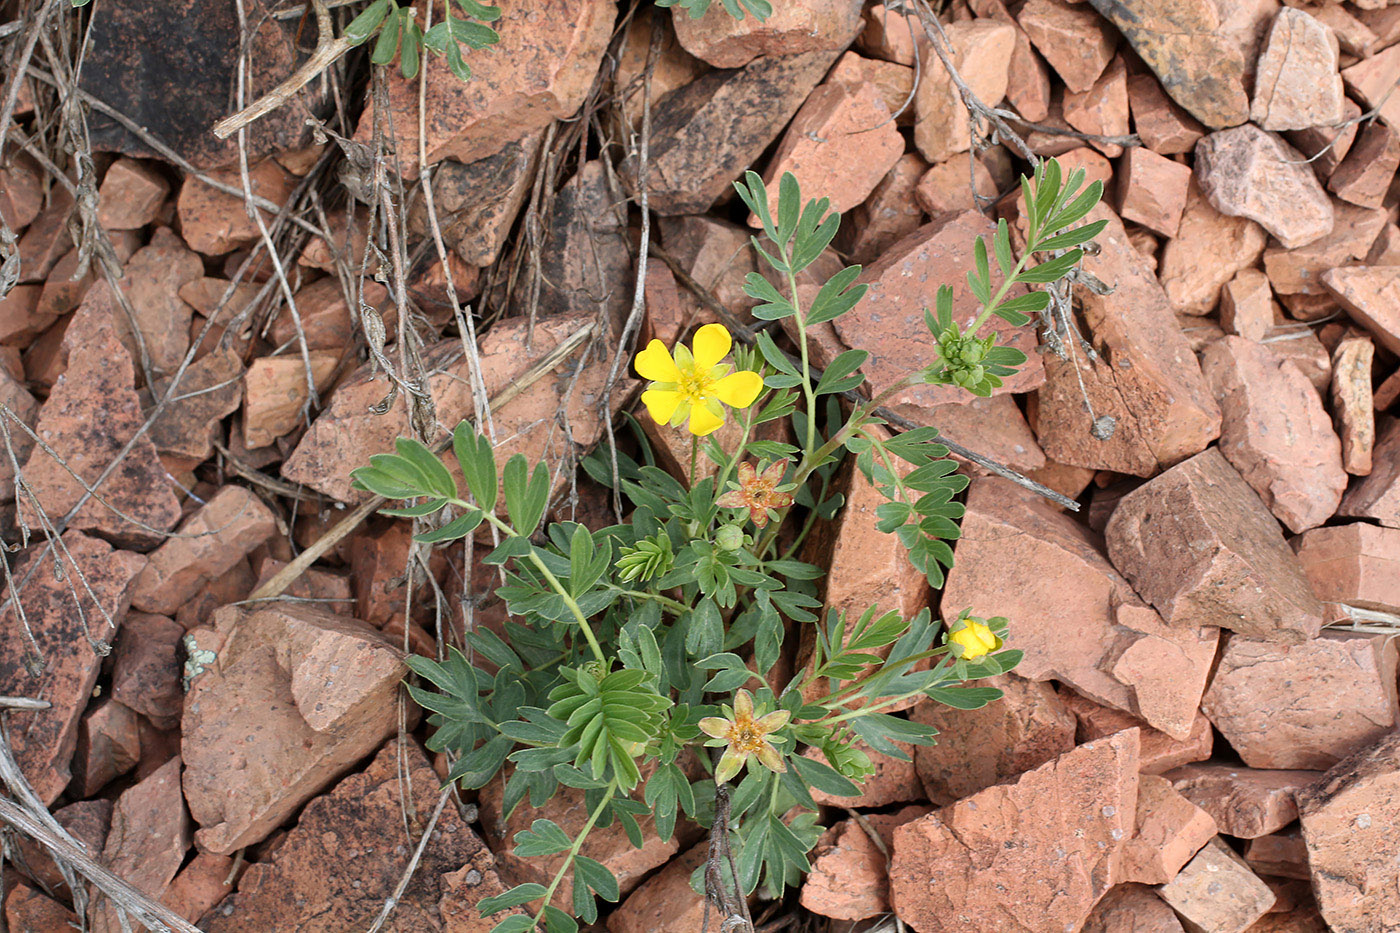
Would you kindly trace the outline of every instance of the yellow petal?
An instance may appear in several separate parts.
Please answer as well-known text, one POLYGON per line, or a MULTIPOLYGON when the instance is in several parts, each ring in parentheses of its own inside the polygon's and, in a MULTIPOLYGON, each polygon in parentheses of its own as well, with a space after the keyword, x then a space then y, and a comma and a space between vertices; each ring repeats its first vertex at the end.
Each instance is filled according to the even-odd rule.
POLYGON ((756 722, 757 727, 765 734, 771 733, 779 730, 788 724, 791 714, 789 710, 779 710, 759 718, 756 722))
POLYGON ((636 370, 644 379, 660 382, 679 382, 681 377, 680 372, 664 344, 659 340, 654 339, 636 356, 635 363, 636 370))
POLYGON ((786 766, 781 756, 771 744, 764 740, 761 744, 756 754, 760 763, 773 772, 782 773, 786 771, 786 766))
POLYGON ((697 330, 692 343, 695 366, 701 372, 706 371, 720 362, 729 352, 732 346, 732 338, 724 326, 712 323, 703 326, 697 330))
POLYGON ((763 388, 763 380, 757 373, 750 371, 740 371, 727 376, 713 384, 710 391, 712 395, 731 407, 742 409, 748 407, 757 399, 763 388))
POLYGON ((666 425, 681 402, 681 395, 677 391, 653 389, 642 393, 642 400, 652 418, 659 424, 666 425))
POLYGON ((727 720, 717 717, 707 717, 700 720, 698 724, 699 728, 706 734, 714 738, 725 738, 731 728, 732 724, 727 720))
POLYGON ((725 751, 721 757, 714 776, 716 783, 724 783, 737 774, 742 767, 746 756, 736 752, 732 748, 725 751))
POLYGON ((735 696, 734 708, 735 716, 735 722, 741 722, 753 719, 753 699, 751 693, 745 689, 740 689, 735 696))
MULTIPOLYGON (((690 432, 697 436, 707 436, 720 428, 724 422, 723 417, 715 414, 707 405, 694 405, 691 411, 689 425, 690 432)), ((644 393, 643 398, 644 402, 647 393, 644 393)))

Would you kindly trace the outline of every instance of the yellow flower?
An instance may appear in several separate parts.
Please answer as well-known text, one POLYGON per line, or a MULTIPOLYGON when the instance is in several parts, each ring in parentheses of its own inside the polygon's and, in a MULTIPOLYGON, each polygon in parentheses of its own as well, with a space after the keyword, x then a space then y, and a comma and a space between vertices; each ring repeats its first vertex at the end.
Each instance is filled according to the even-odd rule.
POLYGON ((768 736, 786 726, 790 719, 790 711, 780 710, 755 719, 753 715, 753 697, 747 690, 740 689, 736 695, 731 718, 709 717, 699 720, 699 728, 713 739, 708 745, 726 745, 714 775, 716 783, 724 783, 734 776, 752 756, 765 767, 777 773, 785 772, 786 766, 778 752, 768 740, 768 736))
POLYGON ((680 343, 676 345, 674 359, 661 341, 653 339, 637 356, 635 361, 637 372, 651 383, 642 400, 652 418, 659 424, 678 426, 688 418, 691 434, 705 437, 722 426, 725 414, 724 407, 745 408, 756 400, 763 388, 762 376, 752 371, 730 372, 732 365, 720 363, 732 348, 732 337, 721 324, 707 324, 698 329, 693 340, 693 352, 680 343))
POLYGON ((970 618, 963 621, 963 625, 951 632, 948 637, 948 642, 962 648, 960 657, 965 660, 976 659, 1000 648, 1003 640, 997 636, 989 626, 975 619, 970 618))

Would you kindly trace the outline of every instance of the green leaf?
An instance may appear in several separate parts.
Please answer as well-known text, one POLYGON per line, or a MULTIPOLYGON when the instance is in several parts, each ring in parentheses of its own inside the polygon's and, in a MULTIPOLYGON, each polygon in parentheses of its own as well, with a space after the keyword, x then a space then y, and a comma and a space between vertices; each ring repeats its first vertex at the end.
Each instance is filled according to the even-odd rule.
POLYGON ((531 933, 535 928, 533 917, 523 914, 513 914, 500 921, 492 928, 491 933, 531 933))
POLYGON ((482 916, 488 916, 504 909, 521 906, 544 896, 547 892, 546 886, 536 883, 524 883, 516 886, 499 895, 482 899, 476 907, 482 916))
POLYGON ((760 320, 779 320, 796 312, 793 306, 765 277, 756 272, 749 272, 745 278, 744 293, 750 297, 757 299, 761 303, 752 309, 751 313, 760 320))
POLYGON ((399 437, 395 444, 399 456, 412 465, 422 474, 430 492, 441 498, 455 498, 457 494, 456 484, 449 472, 438 457, 417 439, 399 437))
POLYGON ((400 508, 386 509, 379 510, 379 514, 389 517, 404 517, 415 518, 430 515, 438 511, 448 503, 442 499, 429 499, 419 504, 400 508))
POLYGON ((372 466, 356 468, 350 475, 355 483, 372 493, 387 499, 410 499, 424 495, 424 491, 413 484, 388 473, 381 469, 372 466))
POLYGON ((499 482, 492 444, 489 438, 476 432, 468 421, 463 420, 457 425, 453 435, 453 451, 461 469, 468 489, 480 507, 486 511, 494 511, 499 489, 499 482))
POLYGON ((713 598, 706 597, 698 602, 691 614, 690 622, 686 629, 685 643, 688 653, 695 656, 707 656, 716 652, 723 642, 723 623, 719 609, 713 598))
POLYGON ((1106 227, 1108 220, 1095 221, 1040 241, 1035 246, 1035 251, 1047 251, 1065 249, 1080 245, 1093 239, 1106 227))
POLYGON ((549 905, 544 908, 544 915, 547 933, 577 933, 578 925, 576 921, 563 911, 556 907, 549 905))
POLYGON ((574 861, 575 881, 581 880, 592 890, 605 900, 616 903, 620 897, 620 888, 617 880, 611 871, 601 863, 585 856, 577 855, 574 861))
POLYGON ((448 22, 444 21, 435 25, 426 31, 423 41, 426 48, 439 53, 445 53, 448 43, 450 26, 448 22))
POLYGON ((346 26, 343 34, 345 38, 355 45, 359 45, 366 41, 383 22, 389 10, 390 0, 376 0, 367 7, 346 26))
POLYGON ((861 791, 854 783, 841 775, 825 763, 799 755, 793 755, 788 758, 798 775, 809 785, 824 793, 840 797, 858 797, 861 791))
POLYGON ((499 34, 493 29, 480 23, 454 18, 449 21, 453 38, 475 50, 483 50, 499 42, 499 34))
POLYGON ((480 509, 471 509, 455 519, 440 527, 420 534, 414 535, 413 540, 420 543, 436 543, 461 539, 471 534, 482 522, 484 515, 480 509))
POLYGON ((417 76, 420 65, 420 57, 422 30, 411 18, 407 18, 410 14, 408 10, 404 10, 406 20, 401 51, 400 65, 401 74, 407 79, 411 80, 417 76))
POLYGON ((470 81, 471 73, 470 68, 461 55, 460 47, 455 41, 448 44, 446 48, 446 58, 449 69, 460 81, 470 81))
POLYGON ((990 687, 931 687, 925 691, 926 695, 938 702, 955 709, 964 710, 972 710, 981 708, 1003 696, 1003 691, 990 687))
POLYGON ((844 268, 829 279, 821 288, 813 300, 805 322, 809 326, 833 320, 850 310, 864 295, 868 287, 865 283, 854 284, 861 271, 861 266, 854 265, 844 268))
POLYGON ((786 244, 791 238, 797 226, 802 206, 799 185, 794 175, 790 172, 784 172, 780 182, 778 208, 777 235, 775 239, 778 244, 786 244))
POLYGON ((517 453, 508 460, 502 474, 507 509, 516 532, 521 536, 528 537, 533 534, 548 505, 549 480, 548 469, 543 463, 538 464, 527 480, 527 463, 523 454, 517 453))
POLYGON ((1052 283, 1062 278, 1082 259, 1082 249, 1073 249, 1061 256, 1022 271, 1018 276, 1017 281, 1025 283, 1052 283))
POLYGON ((522 830, 514 836, 514 854, 523 858, 551 855, 566 851, 572 847, 572 840, 559 826, 550 820, 536 819, 528 830, 522 830))
POLYGON ((839 229, 840 214, 832 211, 817 227, 810 235, 805 237, 799 232, 794 245, 791 266, 794 273, 802 270, 815 261, 830 244, 839 229))
POLYGON ((456 0, 457 4, 467 15, 479 20, 490 22, 499 19, 501 15, 501 8, 483 4, 475 0, 456 0))
POLYGON ((778 242, 777 231, 770 213, 768 192, 760 175, 748 170, 745 174, 745 184, 735 183, 735 187, 741 198, 753 214, 757 217, 770 240, 778 242))
POLYGON ((756 336, 756 343, 766 362, 774 368, 791 376, 799 376, 798 371, 776 344, 766 330, 760 330, 756 336))
POLYGON ((1009 276, 1015 265, 1011 249, 1008 224, 1004 218, 999 220, 994 238, 994 246, 999 269, 1004 277, 1009 276))
POLYGON ((858 385, 864 380, 862 376, 853 374, 865 363, 869 355, 865 350, 847 350, 838 355, 826 368, 815 390, 816 395, 841 393, 858 385))

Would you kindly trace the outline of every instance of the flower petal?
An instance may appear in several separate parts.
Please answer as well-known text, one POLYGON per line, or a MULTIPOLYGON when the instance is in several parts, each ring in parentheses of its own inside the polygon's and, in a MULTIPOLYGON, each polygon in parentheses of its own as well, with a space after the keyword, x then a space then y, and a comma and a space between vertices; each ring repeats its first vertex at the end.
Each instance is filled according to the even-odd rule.
POLYGON ((706 717, 699 721, 698 726, 704 733, 714 738, 725 738, 728 734, 733 725, 727 720, 719 717, 706 717))
POLYGON ((749 508, 749 503, 741 490, 731 490, 718 497, 715 501, 716 505, 723 508, 749 508))
POLYGON ((705 371, 716 365, 729 353, 732 346, 732 338, 725 326, 715 323, 711 323, 700 327, 695 334, 692 343, 695 366, 700 371, 705 371))
POLYGON ((670 353, 660 340, 654 339, 635 357, 635 369, 644 379, 660 382, 680 382, 681 375, 670 353))
POLYGON ((666 425, 670 420, 683 399, 678 391, 653 389, 642 392, 642 400, 653 420, 659 424, 666 425))
POLYGON ((763 388, 763 380, 756 372, 742 370, 729 375, 710 386, 710 395, 732 407, 740 409, 748 407, 757 399, 763 388))
POLYGON ((754 466, 751 461, 744 460, 739 463, 737 469, 737 480, 741 486, 746 488, 754 482, 757 474, 754 466))
POLYGON ((771 733, 780 730, 790 722, 791 714, 789 710, 783 709, 768 714, 756 720, 756 726, 765 734, 771 733))
POLYGON ((786 765, 779 753, 768 741, 764 739, 755 755, 763 766, 776 773, 782 773, 786 771, 786 765))
POLYGON ((735 722, 742 722, 753 719, 753 700, 752 695, 747 689, 740 689, 736 694, 734 704, 735 722))
POLYGON ((717 415, 706 405, 694 405, 691 411, 689 425, 690 432, 697 436, 707 436, 722 427, 724 420, 722 416, 717 415))
POLYGON ((724 783, 736 775, 742 767, 746 756, 730 748, 724 752, 720 759, 714 776, 716 783, 724 783))

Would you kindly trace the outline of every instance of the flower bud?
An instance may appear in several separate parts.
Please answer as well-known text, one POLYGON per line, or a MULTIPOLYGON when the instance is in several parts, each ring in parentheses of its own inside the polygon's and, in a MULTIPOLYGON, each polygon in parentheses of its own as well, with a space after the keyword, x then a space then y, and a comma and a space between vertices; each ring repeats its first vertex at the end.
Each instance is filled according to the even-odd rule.
POLYGON ((714 538, 717 546, 724 550, 729 551, 737 550, 742 546, 744 537, 742 529, 738 525, 730 524, 719 527, 714 538))

